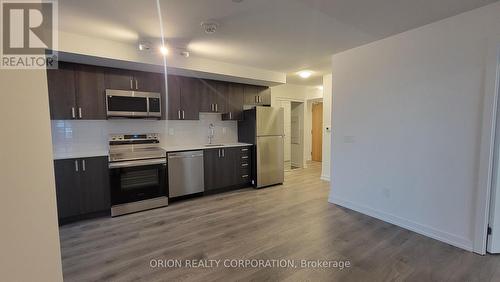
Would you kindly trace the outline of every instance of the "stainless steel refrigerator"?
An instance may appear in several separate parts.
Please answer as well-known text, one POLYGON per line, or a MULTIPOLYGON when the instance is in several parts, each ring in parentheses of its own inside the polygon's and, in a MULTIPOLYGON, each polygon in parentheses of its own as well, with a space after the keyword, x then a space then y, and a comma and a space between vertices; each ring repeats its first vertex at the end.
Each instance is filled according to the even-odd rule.
POLYGON ((238 140, 242 142, 254 144, 253 153, 254 158, 252 174, 254 185, 257 188, 283 183, 284 179, 284 112, 283 108, 264 107, 258 106, 254 108, 244 111, 244 120, 238 122, 238 140))

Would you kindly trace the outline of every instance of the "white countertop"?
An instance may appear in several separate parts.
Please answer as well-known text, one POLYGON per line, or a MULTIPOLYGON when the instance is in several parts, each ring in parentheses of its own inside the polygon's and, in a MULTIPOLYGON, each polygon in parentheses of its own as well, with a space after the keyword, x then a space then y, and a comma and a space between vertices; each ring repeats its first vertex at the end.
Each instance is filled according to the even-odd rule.
POLYGON ((252 144, 246 143, 223 143, 225 144, 221 144, 218 146, 206 146, 205 144, 195 145, 187 145, 167 146, 162 146, 162 148, 168 152, 183 151, 196 150, 209 149, 218 148, 237 147, 252 146, 252 144))
MULTIPOLYGON (((89 151, 82 150, 77 151, 68 151, 60 152, 54 151, 53 156, 54 160, 62 159, 83 158, 91 157, 108 156, 109 152, 106 150, 87 150, 89 151)), ((166 146, 162 146, 163 149, 168 152, 182 151, 197 150, 217 148, 238 147, 248 146, 252 146, 252 144, 244 143, 226 143, 219 146, 205 146, 205 144, 195 145, 184 145, 166 146)))
POLYGON ((93 151, 77 151, 53 152, 53 158, 54 160, 63 159, 82 158, 95 157, 106 156, 106 158, 109 154, 110 153, 106 150, 97 150, 93 151))

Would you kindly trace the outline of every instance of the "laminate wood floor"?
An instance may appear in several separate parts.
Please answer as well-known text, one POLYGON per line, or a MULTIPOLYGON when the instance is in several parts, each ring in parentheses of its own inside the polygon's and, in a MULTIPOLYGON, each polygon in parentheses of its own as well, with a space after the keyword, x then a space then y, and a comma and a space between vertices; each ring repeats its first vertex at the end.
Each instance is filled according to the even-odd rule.
POLYGON ((60 230, 63 270, 65 281, 306 281, 500 281, 500 256, 479 256, 367 216, 327 203, 329 183, 319 180, 321 165, 315 162, 308 168, 287 172, 284 185, 259 190, 247 189, 174 203, 167 207, 119 217, 93 220, 63 226, 60 230), (275 260, 292 259, 299 267, 223 267, 223 263, 241 260, 275 260), (190 267, 155 267, 159 259, 169 264, 171 259, 177 259, 185 265, 185 260, 221 260, 219 267, 196 268, 190 267), (337 268, 301 268, 299 260, 349 260, 352 266, 341 270, 337 268))

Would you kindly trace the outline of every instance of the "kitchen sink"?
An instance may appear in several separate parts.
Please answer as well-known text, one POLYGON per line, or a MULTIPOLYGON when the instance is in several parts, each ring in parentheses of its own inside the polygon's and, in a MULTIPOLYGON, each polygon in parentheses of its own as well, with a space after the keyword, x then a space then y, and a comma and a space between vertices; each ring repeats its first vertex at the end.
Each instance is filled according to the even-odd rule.
POLYGON ((224 146, 224 144, 206 144, 203 146, 208 147, 213 147, 224 146))

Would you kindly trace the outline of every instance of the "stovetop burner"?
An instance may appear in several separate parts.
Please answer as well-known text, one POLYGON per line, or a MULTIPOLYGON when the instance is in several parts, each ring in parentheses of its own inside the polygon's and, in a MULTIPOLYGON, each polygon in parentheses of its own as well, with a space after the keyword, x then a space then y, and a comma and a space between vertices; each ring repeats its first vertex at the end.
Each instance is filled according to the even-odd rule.
POLYGON ((155 133, 149 134, 135 134, 115 135, 111 135, 109 141, 109 158, 110 162, 137 160, 159 158, 166 158, 166 151, 159 147, 159 134, 155 133))

